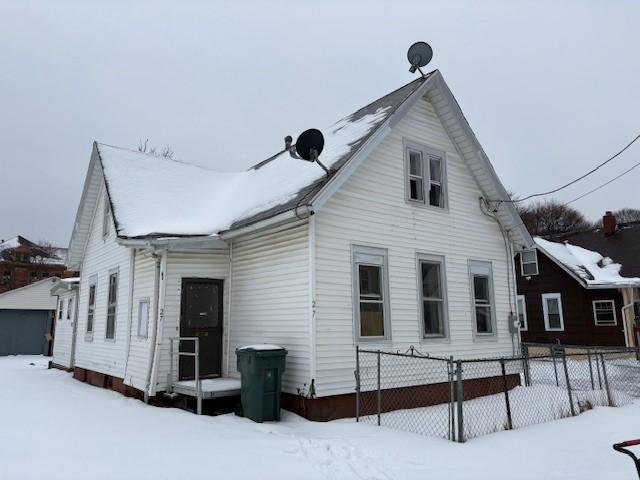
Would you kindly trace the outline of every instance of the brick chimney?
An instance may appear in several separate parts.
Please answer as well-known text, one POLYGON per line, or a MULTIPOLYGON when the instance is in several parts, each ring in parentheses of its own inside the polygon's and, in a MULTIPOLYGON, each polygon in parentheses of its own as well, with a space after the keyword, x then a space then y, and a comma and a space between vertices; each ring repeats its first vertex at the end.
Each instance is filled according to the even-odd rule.
POLYGON ((603 232, 606 236, 610 236, 615 234, 616 230, 616 226, 617 224, 615 215, 610 211, 606 211, 606 212, 602 219, 603 232))

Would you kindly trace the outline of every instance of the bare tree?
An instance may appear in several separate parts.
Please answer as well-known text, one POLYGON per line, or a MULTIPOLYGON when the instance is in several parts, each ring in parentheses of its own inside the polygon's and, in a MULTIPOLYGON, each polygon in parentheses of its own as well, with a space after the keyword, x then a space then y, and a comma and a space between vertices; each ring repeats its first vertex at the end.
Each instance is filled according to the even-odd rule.
POLYGON ((617 223, 626 223, 631 222, 640 221, 640 209, 632 208, 623 208, 613 212, 616 217, 617 223))
POLYGON ((523 222, 531 234, 541 236, 563 233, 591 228, 591 223, 586 219, 582 213, 573 208, 553 200, 547 200, 523 205, 519 203, 515 204, 519 214, 523 222))
POLYGON ((148 145, 148 138, 144 142, 140 141, 138 148, 138 152, 147 153, 157 157, 161 157, 169 159, 173 159, 174 152, 170 145, 165 145, 162 149, 158 149, 156 146, 150 147, 148 145))

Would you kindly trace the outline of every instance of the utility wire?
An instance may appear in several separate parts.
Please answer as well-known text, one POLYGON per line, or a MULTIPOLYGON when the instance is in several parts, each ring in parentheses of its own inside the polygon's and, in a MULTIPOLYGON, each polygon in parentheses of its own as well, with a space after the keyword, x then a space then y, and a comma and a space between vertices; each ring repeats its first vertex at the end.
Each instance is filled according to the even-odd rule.
POLYGON ((608 181, 589 191, 565 203, 567 205, 568 205, 587 196, 588 195, 597 191, 630 172, 639 166, 640 166, 640 162, 638 162, 632 166, 632 167, 613 178, 608 181))
MULTIPOLYGON (((520 199, 508 200, 499 200, 500 203, 519 203, 535 197, 545 196, 562 190, 574 184, 592 174, 605 165, 619 156, 638 140, 640 137, 640 133, 633 139, 627 145, 612 156, 588 172, 577 178, 559 187, 549 191, 532 194, 520 199)), ((616 177, 610 181, 612 181, 620 177, 616 177)), ((579 199, 579 197, 571 201, 579 199)), ((605 184, 598 188, 605 186, 605 184)), ((628 173, 628 171, 622 174, 628 173)), ((588 192, 586 195, 592 192, 588 192)))

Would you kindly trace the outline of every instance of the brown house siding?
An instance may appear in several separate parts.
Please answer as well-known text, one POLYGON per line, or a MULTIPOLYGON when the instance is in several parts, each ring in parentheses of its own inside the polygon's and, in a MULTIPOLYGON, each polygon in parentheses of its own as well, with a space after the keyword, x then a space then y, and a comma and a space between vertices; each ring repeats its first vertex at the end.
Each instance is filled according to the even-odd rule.
POLYGON ((525 295, 528 329, 520 333, 523 342, 558 343, 578 345, 624 346, 625 342, 621 317, 622 297, 619 291, 614 289, 585 289, 577 281, 543 253, 538 250, 538 275, 531 276, 529 280, 521 275, 519 255, 516 259, 518 295, 525 295), (564 323, 564 331, 545 331, 542 298, 543 293, 560 293, 561 297, 564 323), (614 300, 617 323, 615 326, 596 326, 594 318, 592 300, 614 300))

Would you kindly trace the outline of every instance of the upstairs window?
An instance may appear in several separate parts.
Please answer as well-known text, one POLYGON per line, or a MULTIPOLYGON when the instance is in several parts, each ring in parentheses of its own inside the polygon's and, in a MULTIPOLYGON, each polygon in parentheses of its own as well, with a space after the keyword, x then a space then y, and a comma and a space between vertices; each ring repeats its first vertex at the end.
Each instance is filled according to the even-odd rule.
POLYGON ((406 196, 408 201, 445 209, 445 195, 446 191, 444 155, 428 148, 414 145, 410 145, 405 147, 406 196))
POLYGON ((473 304, 474 326, 474 331, 477 336, 491 336, 495 335, 495 310, 493 288, 493 281, 491 264, 487 262, 473 261, 470 264, 471 283, 473 304))
POLYGON ((105 190, 105 198, 103 212, 102 235, 103 237, 107 237, 109 233, 110 224, 111 210, 110 203, 107 195, 105 190))
POLYGON ((360 340, 378 340, 390 338, 387 272, 387 255, 386 250, 363 247, 354 247, 353 255, 354 279, 354 313, 358 338, 360 340))
POLYGON ((561 296, 561 293, 550 293, 546 294, 542 294, 543 311, 545 324, 545 329, 548 331, 563 331, 564 327, 561 296))
POLYGON ((520 253, 521 265, 521 272, 522 276, 527 276, 538 275, 539 271, 538 272, 537 252, 536 248, 529 250, 525 250, 520 253))
POLYGON ((108 284, 108 292, 107 299, 108 297, 107 307, 106 330, 105 335, 107 339, 114 339, 115 333, 115 324, 116 316, 117 298, 118 276, 117 270, 116 272, 110 273, 108 284))
POLYGON ((446 337, 447 306, 446 301, 446 285, 444 279, 444 258, 432 256, 419 256, 418 263, 419 267, 421 298, 422 328, 423 339, 429 338, 446 337))
POLYGON ((598 300, 592 302, 593 306, 594 320, 596 326, 615 326, 617 323, 615 308, 615 304, 614 300, 598 300))

